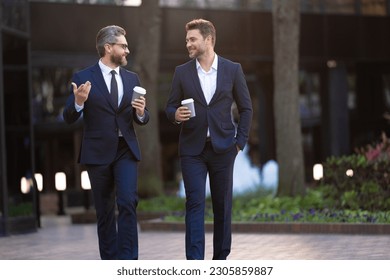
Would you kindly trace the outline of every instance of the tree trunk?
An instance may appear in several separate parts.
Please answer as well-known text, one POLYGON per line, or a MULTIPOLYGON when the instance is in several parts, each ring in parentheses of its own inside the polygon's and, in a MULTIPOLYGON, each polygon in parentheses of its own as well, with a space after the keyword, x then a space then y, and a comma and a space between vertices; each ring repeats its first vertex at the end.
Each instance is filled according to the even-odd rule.
POLYGON ((142 157, 139 167, 139 197, 150 197, 160 195, 163 191, 163 186, 161 162, 161 149, 159 135, 157 96, 158 84, 160 33, 161 13, 158 0, 149 0, 147 1, 142 1, 142 5, 139 8, 139 21, 138 25, 140 37, 136 39, 138 41, 134 55, 135 61, 133 69, 137 72, 140 78, 141 84, 147 91, 146 97, 147 101, 147 108, 150 113, 150 118, 149 123, 145 126, 136 128, 141 149, 142 157))
POLYGON ((304 166, 302 140, 299 110, 299 77, 298 73, 299 45, 299 33, 300 23, 299 0, 276 0, 272 2, 273 6, 273 18, 274 82, 274 107, 276 139, 276 155, 279 166, 279 182, 277 196, 293 196, 303 194, 305 189, 304 184, 304 166))

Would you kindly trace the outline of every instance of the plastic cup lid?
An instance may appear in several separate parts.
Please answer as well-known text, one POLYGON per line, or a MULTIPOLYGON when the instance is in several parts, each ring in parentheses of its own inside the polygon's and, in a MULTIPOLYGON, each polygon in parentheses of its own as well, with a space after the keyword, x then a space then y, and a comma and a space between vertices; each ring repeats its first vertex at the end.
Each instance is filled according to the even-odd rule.
POLYGON ((143 88, 139 86, 135 86, 133 89, 133 91, 134 91, 140 94, 146 94, 146 90, 143 88))
POLYGON ((181 102, 182 105, 192 103, 195 101, 191 98, 188 99, 186 99, 182 101, 181 102))

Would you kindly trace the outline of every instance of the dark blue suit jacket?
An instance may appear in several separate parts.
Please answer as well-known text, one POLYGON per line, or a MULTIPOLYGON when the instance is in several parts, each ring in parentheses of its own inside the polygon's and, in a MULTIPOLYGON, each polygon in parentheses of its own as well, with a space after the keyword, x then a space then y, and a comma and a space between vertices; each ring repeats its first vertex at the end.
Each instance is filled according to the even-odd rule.
POLYGON ((196 116, 187 121, 182 124, 179 140, 179 151, 180 155, 197 155, 201 153, 204 147, 207 135, 207 128, 209 127, 212 144, 215 152, 220 153, 225 152, 237 144, 242 150, 247 143, 252 116, 252 105, 244 74, 240 64, 218 56, 218 63, 216 91, 209 104, 207 104, 199 81, 196 66, 196 61, 192 60, 182 65, 176 67, 172 83, 171 93, 166 108, 166 112, 168 119, 175 124, 175 113, 178 107, 180 107, 182 99, 194 98, 196 116), (236 127, 233 121, 231 111, 232 105, 235 100, 240 116, 238 127, 236 127))
POLYGON ((120 69, 120 73, 123 83, 124 94, 118 109, 115 108, 104 80, 100 67, 98 63, 92 66, 74 74, 72 81, 79 85, 89 80, 92 86, 87 100, 84 104, 84 109, 80 112, 76 112, 73 88, 71 86, 71 93, 68 99, 63 113, 64 119, 67 123, 73 123, 83 114, 84 126, 83 136, 79 160, 83 164, 108 164, 112 162, 116 156, 118 145, 118 128, 122 132, 123 136, 127 143, 136 160, 141 160, 139 145, 133 125, 133 122, 143 125, 147 123, 149 119, 149 113, 145 109, 145 117, 142 123, 139 121, 131 104, 131 100, 134 86, 140 86, 138 75, 123 68, 120 69))

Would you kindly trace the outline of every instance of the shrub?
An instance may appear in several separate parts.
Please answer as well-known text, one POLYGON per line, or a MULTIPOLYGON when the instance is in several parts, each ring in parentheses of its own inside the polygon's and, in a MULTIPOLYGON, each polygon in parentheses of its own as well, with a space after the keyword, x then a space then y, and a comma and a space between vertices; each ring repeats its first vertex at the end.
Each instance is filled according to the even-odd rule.
MULTIPOLYGON (((333 208, 334 203, 331 199, 326 199, 321 188, 314 189, 309 189, 305 196, 293 197, 275 197, 271 194, 260 190, 241 195, 235 196, 233 200, 233 207, 232 218, 234 222, 301 222, 324 223, 390 223, 390 211, 378 211, 372 212, 363 210, 337 209, 333 208)), ((144 211, 150 207, 157 210, 156 206, 163 207, 167 212, 163 219, 166 221, 177 221, 184 222, 184 217, 185 213, 184 206, 185 201, 181 198, 153 198, 148 202, 143 204, 144 211)), ((210 198, 206 200, 206 205, 205 220, 209 222, 213 222, 213 215, 210 198)), ((345 201, 349 203, 355 199, 350 200, 347 194, 345 201)))
POLYGON ((321 183, 321 187, 324 193, 325 197, 334 200, 336 208, 359 209, 373 211, 390 209, 390 142, 386 135, 382 134, 381 142, 372 145, 368 145, 366 148, 357 149, 355 154, 339 157, 331 157, 326 160, 324 164, 324 177, 321 183))

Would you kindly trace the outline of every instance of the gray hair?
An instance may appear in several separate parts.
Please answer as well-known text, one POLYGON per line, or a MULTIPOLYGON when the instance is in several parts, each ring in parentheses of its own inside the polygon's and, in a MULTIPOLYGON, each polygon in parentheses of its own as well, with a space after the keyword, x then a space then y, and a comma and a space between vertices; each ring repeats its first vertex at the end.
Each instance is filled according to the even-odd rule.
POLYGON ((105 44, 109 44, 116 43, 117 41, 117 37, 121 36, 121 35, 125 36, 126 32, 122 27, 114 25, 110 25, 103 28, 97 33, 96 40, 96 48, 98 53, 101 58, 105 55, 105 44))

